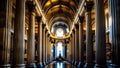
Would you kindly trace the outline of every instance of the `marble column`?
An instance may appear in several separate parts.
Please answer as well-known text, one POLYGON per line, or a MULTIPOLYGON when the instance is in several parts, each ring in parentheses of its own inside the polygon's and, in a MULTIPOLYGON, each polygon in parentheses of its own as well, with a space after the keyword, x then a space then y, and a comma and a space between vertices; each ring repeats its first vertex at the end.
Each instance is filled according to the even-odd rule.
POLYGON ((96 41, 95 39, 96 47, 96 63, 95 68, 107 68, 106 61, 106 45, 105 41, 106 43, 105 30, 105 20, 104 7, 104 0, 95 0, 95 17, 96 29, 95 33, 96 31, 96 38, 95 36, 96 41))
POLYGON ((65 45, 65 59, 67 59, 67 42, 65 45))
POLYGON ((72 62, 74 65, 75 61, 75 31, 73 29, 72 34, 72 62))
POLYGON ((52 48, 50 40, 50 34, 48 34, 48 42, 47 51, 48 55, 47 53, 48 58, 48 60, 47 58, 48 64, 51 60, 52 52, 52 48))
POLYGON ((47 55, 46 53, 47 57, 46 55, 47 60, 46 58, 47 64, 48 64, 50 60, 51 48, 49 40, 50 39, 49 35, 50 36, 49 32, 47 35, 47 48, 46 46, 47 50, 46 48, 47 55))
POLYGON ((42 47, 42 61, 44 67, 45 65, 45 57, 46 59, 45 54, 45 39, 46 41, 45 35, 46 27, 45 29, 46 25, 47 24, 43 24, 42 27, 42 33, 43 31, 42 36, 42 41, 43 39, 42 44, 43 42, 42 47))
POLYGON ((74 64, 76 64, 75 59, 75 38, 76 40, 75 33, 75 28, 73 31, 74 37, 73 42, 74 42, 73 46, 74 50, 73 48, 74 52, 74 64))
POLYGON ((48 30, 46 30, 46 34, 44 35, 46 35, 46 39, 45 44, 46 42, 45 47, 45 62, 47 65, 47 56, 48 52, 47 52, 48 40, 48 30))
POLYGON ((83 28, 84 16, 79 16, 80 23, 79 24, 79 63, 78 67, 83 68, 84 62, 84 47, 83 34, 83 28))
POLYGON ((73 50, 72 47, 73 49, 72 41, 72 37, 73 37, 71 32, 70 38, 71 48, 71 56, 70 60, 72 61, 73 57, 73 50))
POLYGON ((73 33, 71 33, 71 60, 73 63, 73 54, 74 56, 73 47, 73 33))
POLYGON ((68 47, 67 46, 69 42, 68 39, 65 39, 64 41, 64 45, 65 55, 65 59, 69 59, 67 58, 68 56, 67 55, 67 51, 68 47))
POLYGON ((41 16, 36 16, 36 17, 38 24, 38 38, 37 42, 38 40, 37 51, 37 56, 38 54, 37 60, 37 64, 38 62, 37 67, 41 67, 42 63, 42 27, 41 16))
POLYGON ((51 60, 55 59, 55 46, 54 43, 52 47, 53 51, 53 59, 51 60))
POLYGON ((78 53, 79 47, 79 37, 78 39, 79 35, 79 24, 75 24, 75 57, 76 65, 78 65, 79 61, 79 51, 78 53))
POLYGON ((28 1, 26 2, 27 6, 29 13, 28 11, 29 17, 28 30, 28 39, 27 52, 27 67, 29 68, 30 67, 34 67, 32 68, 36 67, 35 62, 35 15, 34 11, 35 9, 35 5, 33 1, 28 1))
POLYGON ((13 56, 14 54, 13 59, 14 57, 13 61, 13 64, 14 68, 24 68, 25 67, 24 60, 24 48, 25 42, 24 38, 25 30, 25 0, 16 0, 16 12, 15 16, 14 31, 14 39, 13 52, 13 56))
POLYGON ((111 23, 110 28, 110 33, 112 48, 112 62, 111 66, 113 66, 110 68, 120 68, 120 0, 109 0, 109 10, 110 14, 109 12, 110 19, 109 17, 110 21, 109 23, 111 23))
POLYGON ((10 32, 11 28, 10 25, 11 27, 12 17, 11 15, 12 11, 12 5, 13 1, 6 0, 2 0, 1 2, 0 0, 1 5, 0 3, 0 68, 7 68, 11 67, 10 64, 11 61, 10 60, 11 56, 10 55, 11 53, 10 52, 11 48, 10 50, 11 46, 10 44, 11 44, 10 40, 11 36, 11 30, 10 32), (3 7, 4 5, 4 9, 3 7))
POLYGON ((92 24, 91 13, 93 5, 93 1, 87 1, 85 7, 85 9, 86 13, 85 11, 86 21, 86 61, 85 68, 93 68, 93 47, 92 34, 92 24))

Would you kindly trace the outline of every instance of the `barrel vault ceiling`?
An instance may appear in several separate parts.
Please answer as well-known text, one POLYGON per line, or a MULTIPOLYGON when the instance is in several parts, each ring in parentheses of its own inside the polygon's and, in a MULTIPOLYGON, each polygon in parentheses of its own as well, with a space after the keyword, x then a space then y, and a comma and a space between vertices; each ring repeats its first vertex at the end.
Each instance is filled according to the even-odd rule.
POLYGON ((78 9, 78 5, 79 5, 81 0, 39 0, 43 14, 44 14, 48 25, 49 25, 50 28, 52 25, 53 24, 57 21, 62 21, 68 24, 70 28, 71 26, 73 23, 72 23, 74 19, 75 15, 76 14, 78 9))

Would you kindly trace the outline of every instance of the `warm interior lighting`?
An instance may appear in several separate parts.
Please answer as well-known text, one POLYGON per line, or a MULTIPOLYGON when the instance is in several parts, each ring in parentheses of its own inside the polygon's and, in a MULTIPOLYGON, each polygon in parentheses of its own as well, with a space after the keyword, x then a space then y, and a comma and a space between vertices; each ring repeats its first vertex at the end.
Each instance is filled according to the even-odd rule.
POLYGON ((51 0, 52 3, 57 2, 57 0, 51 0))
POLYGON ((59 55, 63 56, 63 53, 62 42, 58 42, 57 51, 57 56, 61 56, 59 55))
POLYGON ((51 3, 49 0, 45 5, 45 6, 49 6, 51 3))
POLYGON ((62 28, 58 28, 56 32, 57 36, 57 37, 62 38, 64 33, 62 28))
POLYGON ((111 27, 112 21, 112 17, 110 15, 109 17, 109 27, 111 27))
POLYGON ((66 29, 68 33, 69 31, 68 27, 67 29, 66 29))

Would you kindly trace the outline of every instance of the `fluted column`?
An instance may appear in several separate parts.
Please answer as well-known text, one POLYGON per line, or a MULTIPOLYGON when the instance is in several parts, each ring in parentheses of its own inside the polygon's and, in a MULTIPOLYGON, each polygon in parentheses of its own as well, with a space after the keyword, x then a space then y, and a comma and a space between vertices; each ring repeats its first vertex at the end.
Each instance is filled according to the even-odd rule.
POLYGON ((73 33, 71 33, 71 60, 73 63, 73 54, 74 56, 73 47, 73 33))
POLYGON ((68 48, 67 46, 69 42, 68 39, 65 39, 64 46, 65 44, 65 59, 69 59, 67 58, 68 56, 67 52, 68 48))
POLYGON ((84 62, 84 47, 83 34, 83 27, 84 17, 83 16, 79 16, 80 23, 79 24, 79 63, 78 67, 83 68, 84 62))
POLYGON ((27 1, 26 3, 28 8, 29 13, 28 11, 29 17, 29 21, 28 26, 29 24, 28 28, 29 26, 28 33, 28 39, 27 52, 27 67, 35 67, 35 15, 34 11, 35 9, 35 5, 33 1, 27 1))
POLYGON ((37 42, 38 40, 37 51, 37 55, 38 55, 37 59, 38 67, 41 67, 42 63, 42 27, 41 16, 37 16, 36 18, 38 23, 38 38, 37 42))
POLYGON ((25 0, 16 0, 16 12, 15 16, 14 31, 14 39, 13 54, 14 55, 13 58, 14 58, 13 61, 13 66, 16 68, 24 68, 25 67, 24 62, 24 37, 25 31, 24 33, 25 29, 25 0))
POLYGON ((112 62, 111 66, 113 66, 110 68, 120 68, 120 0, 109 0, 109 7, 110 15, 109 13, 110 19, 109 17, 111 25, 110 28, 110 33, 111 37, 110 35, 111 38, 112 50, 112 62))
POLYGON ((87 1, 85 7, 85 9, 86 13, 85 11, 86 21, 86 63, 85 67, 88 68, 93 68, 93 47, 92 34, 92 23, 91 14, 93 3, 93 1, 87 1))
POLYGON ((78 52, 79 48, 79 37, 78 39, 79 35, 79 24, 75 24, 75 57, 76 65, 78 65, 79 61, 79 50, 78 52))
POLYGON ((53 51, 53 59, 51 60, 55 59, 55 46, 54 43, 52 47, 53 51))
POLYGON ((65 45, 65 57, 67 60, 67 42, 65 45))
POLYGON ((74 64, 75 60, 75 33, 73 29, 72 34, 72 61, 74 64))
POLYGON ((51 60, 52 52, 52 48, 50 40, 50 34, 48 34, 48 42, 47 51, 48 55, 47 53, 48 58, 47 61, 50 62, 51 60))
POLYGON ((71 36, 70 36, 68 41, 67 50, 67 59, 70 60, 71 60, 71 36))
POLYGON ((73 37, 71 32, 70 38, 71 48, 71 56, 70 60, 72 61, 73 57, 73 51, 72 46, 73 48, 72 41, 72 37, 73 37))
POLYGON ((107 68, 106 63, 106 46, 105 41, 106 43, 105 32, 105 20, 104 7, 104 0, 95 0, 95 17, 96 29, 95 33, 96 31, 96 39, 95 37, 96 41, 95 39, 96 45, 96 63, 95 67, 98 68, 107 68))
POLYGON ((48 51, 47 53, 48 41, 48 30, 46 30, 46 40, 45 44, 46 42, 45 47, 45 55, 46 53, 45 58, 46 56, 45 60, 46 64, 47 62, 47 57, 48 51))
POLYGON ((45 54, 45 39, 46 41, 45 35, 46 27, 45 29, 46 25, 44 23, 42 26, 42 41, 43 39, 42 44, 43 42, 42 47, 42 62, 44 67, 45 63, 45 57, 46 59, 45 54))
POLYGON ((9 61, 10 63, 10 58, 13 58, 9 55, 11 54, 10 51, 11 50, 13 49, 10 49, 11 47, 10 43, 11 45, 10 40, 11 36, 11 32, 10 29, 11 31, 10 25, 11 27, 12 17, 11 15, 12 11, 12 5, 13 1, 7 0, 2 0, 0 3, 1 3, 0 6, 0 10, 1 8, 0 12, 0 68, 7 68, 11 67, 9 61), (6 8, 2 8, 3 6, 6 8))
POLYGON ((46 46, 47 50, 46 48, 47 54, 46 53, 47 57, 46 55, 47 60, 46 58, 47 64, 50 60, 51 49, 50 40, 49 42, 50 36, 49 38, 50 34, 48 32, 47 37, 47 48, 46 46))
POLYGON ((46 48, 47 42, 46 44, 47 40, 47 36, 46 35, 48 30, 47 30, 45 26, 45 38, 44 45, 45 43, 44 48, 44 63, 46 66, 46 58, 47 60, 46 55, 47 51, 46 53, 46 48))

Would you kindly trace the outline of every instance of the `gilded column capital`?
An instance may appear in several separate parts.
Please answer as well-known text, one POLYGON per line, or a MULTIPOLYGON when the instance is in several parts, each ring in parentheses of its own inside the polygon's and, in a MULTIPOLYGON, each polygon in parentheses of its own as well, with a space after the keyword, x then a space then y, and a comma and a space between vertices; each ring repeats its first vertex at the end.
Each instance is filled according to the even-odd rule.
POLYGON ((81 24, 82 23, 84 22, 84 16, 79 16, 79 20, 81 24))

